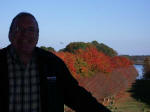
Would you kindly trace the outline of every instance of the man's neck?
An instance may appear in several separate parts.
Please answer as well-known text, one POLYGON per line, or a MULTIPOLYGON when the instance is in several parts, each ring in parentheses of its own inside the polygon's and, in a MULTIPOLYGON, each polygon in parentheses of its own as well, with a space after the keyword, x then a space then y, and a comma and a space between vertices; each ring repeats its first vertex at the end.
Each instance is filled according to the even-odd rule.
POLYGON ((19 58, 22 63, 26 65, 29 63, 34 53, 34 51, 26 53, 24 52, 22 52, 18 50, 13 46, 11 46, 11 48, 14 54, 15 52, 16 54, 19 58))
POLYGON ((30 61, 32 57, 32 54, 29 55, 28 53, 28 55, 24 54, 18 54, 20 59, 23 63, 23 64, 27 65, 30 61))

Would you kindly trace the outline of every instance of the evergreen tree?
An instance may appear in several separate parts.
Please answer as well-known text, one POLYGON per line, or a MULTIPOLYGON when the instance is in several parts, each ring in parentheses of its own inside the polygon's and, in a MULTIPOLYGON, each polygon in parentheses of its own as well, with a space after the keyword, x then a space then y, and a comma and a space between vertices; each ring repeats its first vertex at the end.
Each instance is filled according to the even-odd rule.
POLYGON ((143 72, 144 75, 143 75, 145 79, 150 79, 150 57, 147 57, 144 59, 143 72))

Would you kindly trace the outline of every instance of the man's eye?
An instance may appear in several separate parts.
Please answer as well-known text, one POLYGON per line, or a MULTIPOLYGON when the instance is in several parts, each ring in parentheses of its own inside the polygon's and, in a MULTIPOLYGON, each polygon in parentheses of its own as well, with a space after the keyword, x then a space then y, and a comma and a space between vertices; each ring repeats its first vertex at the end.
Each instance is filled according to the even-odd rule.
POLYGON ((18 32, 19 30, 19 28, 17 26, 14 30, 14 32, 18 32))
POLYGON ((35 32, 35 29, 27 29, 27 31, 31 32, 35 32))
POLYGON ((35 32, 35 29, 31 28, 28 28, 27 31, 30 32, 35 32))

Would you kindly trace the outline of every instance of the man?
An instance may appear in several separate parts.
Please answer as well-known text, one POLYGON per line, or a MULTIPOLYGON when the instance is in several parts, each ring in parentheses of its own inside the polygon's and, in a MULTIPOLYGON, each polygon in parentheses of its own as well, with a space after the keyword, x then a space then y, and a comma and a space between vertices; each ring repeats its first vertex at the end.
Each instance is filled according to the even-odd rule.
POLYGON ((88 92, 83 88, 79 86, 77 81, 72 77, 69 71, 63 61, 52 53, 48 52, 36 47, 38 41, 39 33, 39 29, 38 24, 34 16, 30 13, 22 12, 17 15, 13 20, 10 27, 9 34, 9 39, 11 44, 7 47, 1 50, 0 51, 0 76, 1 74, 0 83, 0 112, 64 112, 64 103, 73 109, 78 112, 111 112, 106 108, 97 102, 95 98, 88 92), (57 83, 55 82, 57 77, 57 83))

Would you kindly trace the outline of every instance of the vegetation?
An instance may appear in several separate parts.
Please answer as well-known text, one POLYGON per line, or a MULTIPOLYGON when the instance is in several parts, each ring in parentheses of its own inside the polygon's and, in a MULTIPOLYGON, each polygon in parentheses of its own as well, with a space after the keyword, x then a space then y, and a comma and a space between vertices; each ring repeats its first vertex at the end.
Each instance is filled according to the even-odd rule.
POLYGON ((87 48, 92 46, 97 48, 97 50, 104 53, 104 54, 112 57, 113 56, 117 56, 117 52, 111 48, 106 45, 102 43, 98 43, 97 41, 94 41, 86 43, 84 42, 73 42, 67 45, 66 48, 60 50, 60 51, 73 53, 77 52, 75 51, 79 49, 85 50, 87 48))
MULTIPOLYGON (((82 42, 73 42, 67 45, 66 48, 62 49, 58 52, 57 53, 54 49, 50 50, 49 47, 41 47, 46 50, 51 51, 59 57, 65 62, 73 76, 74 77, 78 80, 80 85, 84 85, 84 86, 87 90, 92 87, 91 91, 93 95, 95 95, 98 100, 101 101, 110 108, 112 112, 145 112, 149 109, 148 108, 144 103, 145 102, 136 101, 134 98, 130 97, 124 98, 125 102, 117 101, 116 99, 116 95, 118 99, 124 90, 125 91, 129 85, 135 81, 136 75, 131 74, 130 66, 133 65, 132 61, 128 58, 125 56, 118 56, 116 51, 102 43, 101 44, 96 41, 93 41, 88 43, 82 42)), ((65 111, 68 112, 73 112, 72 110, 65 106, 65 111)))
POLYGON ((90 43, 96 47, 98 51, 100 51, 109 56, 117 56, 118 55, 117 52, 113 49, 102 43, 98 43, 97 41, 93 41, 90 43))
POLYGON ((150 91, 149 87, 150 83, 150 80, 147 80, 143 79, 141 80, 136 80, 136 81, 132 86, 132 88, 128 91, 131 93, 132 97, 136 99, 136 100, 144 103, 150 106, 150 91))
POLYGON ((99 72, 107 73, 111 73, 114 69, 121 67, 126 67, 133 64, 132 63, 132 62, 126 58, 124 57, 116 56, 112 57, 107 55, 102 52, 98 51, 96 47, 92 45, 89 45, 87 48, 83 49, 79 49, 74 51, 74 53, 66 52, 55 52, 55 54, 61 58, 66 64, 75 78, 78 78, 82 76, 91 76, 96 73, 99 72))
POLYGON ((116 110, 112 109, 111 108, 112 112, 150 112, 150 109, 148 105, 140 101, 138 101, 129 95, 130 96, 120 98, 119 100, 115 102, 115 104, 111 107, 118 109, 116 110))
POLYGON ((134 56, 126 55, 119 55, 125 57, 131 60, 134 64, 143 65, 144 63, 144 59, 148 57, 150 57, 149 55, 132 55, 134 56))
POLYGON ((67 47, 63 49, 60 51, 66 52, 75 53, 76 50, 81 49, 86 49, 87 48, 89 44, 84 42, 72 42, 66 46, 67 47))
POLYGON ((43 50, 55 52, 55 49, 51 47, 40 46, 42 47, 39 48, 45 49, 43 50))
POLYGON ((146 57, 144 60, 143 71, 143 75, 144 73, 143 77, 146 79, 150 79, 150 57, 146 57))

